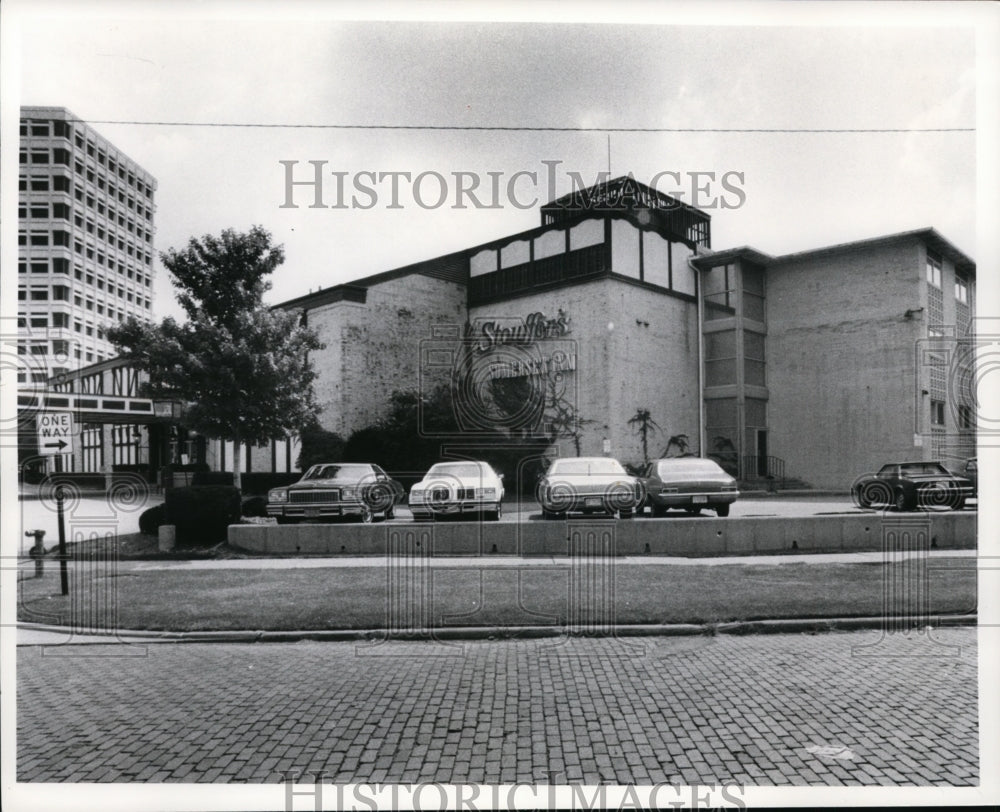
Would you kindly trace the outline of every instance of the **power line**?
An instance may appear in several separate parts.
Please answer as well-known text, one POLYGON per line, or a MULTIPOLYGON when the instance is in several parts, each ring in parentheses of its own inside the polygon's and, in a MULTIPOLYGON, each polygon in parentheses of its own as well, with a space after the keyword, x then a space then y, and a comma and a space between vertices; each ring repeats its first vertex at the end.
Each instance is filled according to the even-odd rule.
POLYGON ((865 134, 886 133, 925 133, 976 132, 975 127, 931 128, 676 128, 654 127, 576 127, 528 126, 452 125, 333 124, 259 123, 113 120, 101 120, 87 119, 89 124, 183 127, 286 129, 444 131, 521 132, 632 133, 749 133, 777 134, 788 133, 818 134, 827 133, 865 134))

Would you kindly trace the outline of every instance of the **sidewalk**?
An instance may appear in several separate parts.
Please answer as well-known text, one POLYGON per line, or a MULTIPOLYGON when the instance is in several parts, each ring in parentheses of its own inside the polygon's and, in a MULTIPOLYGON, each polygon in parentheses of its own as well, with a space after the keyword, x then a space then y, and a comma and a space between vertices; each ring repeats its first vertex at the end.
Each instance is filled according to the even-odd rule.
MULTIPOLYGON (((123 561, 118 564, 119 569, 149 570, 170 569, 230 569, 359 568, 378 568, 391 561, 392 566, 416 566, 438 568, 528 568, 536 566, 550 567, 568 564, 576 559, 566 556, 535 556, 525 557, 503 556, 422 557, 408 556, 400 557, 368 556, 362 557, 266 557, 248 559, 123 561)), ((882 551, 841 553, 815 554, 763 555, 697 558, 653 556, 624 556, 607 558, 617 566, 675 565, 679 566, 744 564, 749 565, 857 563, 880 563, 884 560, 882 551)), ((921 556, 952 558, 961 557, 976 558, 977 550, 931 550, 894 556, 892 560, 921 556)))

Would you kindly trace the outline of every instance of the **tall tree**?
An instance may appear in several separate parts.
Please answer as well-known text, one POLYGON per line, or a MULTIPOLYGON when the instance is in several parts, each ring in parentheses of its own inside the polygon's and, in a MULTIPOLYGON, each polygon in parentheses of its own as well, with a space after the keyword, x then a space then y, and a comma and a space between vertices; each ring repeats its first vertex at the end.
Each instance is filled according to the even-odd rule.
MULTIPOLYGON (((123 357, 149 374, 148 392, 153 397, 170 397, 188 402, 183 421, 186 426, 207 436, 241 444, 258 444, 299 431, 313 422, 318 411, 311 385, 316 377, 307 352, 322 347, 315 332, 300 324, 296 313, 265 307, 262 296, 272 286, 266 277, 285 260, 282 247, 272 245, 270 233, 258 225, 245 234, 227 228, 219 237, 208 235, 191 239, 183 250, 168 250, 160 255, 177 289, 177 298, 188 317, 183 325, 169 317, 156 326, 130 318, 106 332, 123 357)), ((235 485, 241 486, 239 461, 234 461, 235 485)))

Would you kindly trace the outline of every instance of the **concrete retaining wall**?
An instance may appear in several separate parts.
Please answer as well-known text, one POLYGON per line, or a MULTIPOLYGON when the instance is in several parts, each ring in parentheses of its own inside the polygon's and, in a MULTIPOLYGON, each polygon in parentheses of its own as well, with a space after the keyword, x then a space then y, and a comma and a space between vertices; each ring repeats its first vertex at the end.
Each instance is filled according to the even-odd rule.
POLYGON ((927 513, 721 519, 707 518, 617 521, 611 520, 573 520, 562 522, 487 523, 467 522, 430 523, 255 525, 230 525, 228 543, 249 551, 285 555, 372 556, 393 553, 441 556, 465 555, 554 556, 577 554, 647 555, 695 557, 728 555, 878 551, 884 549, 976 549, 976 513, 927 513))

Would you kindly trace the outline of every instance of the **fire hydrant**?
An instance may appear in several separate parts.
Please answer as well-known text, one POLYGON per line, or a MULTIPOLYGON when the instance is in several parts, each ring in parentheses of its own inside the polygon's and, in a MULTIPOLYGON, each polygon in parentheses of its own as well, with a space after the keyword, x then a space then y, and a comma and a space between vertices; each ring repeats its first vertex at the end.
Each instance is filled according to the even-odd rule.
POLYGON ((45 534, 45 530, 33 530, 25 532, 25 537, 34 537, 35 541, 34 545, 29 549, 29 557, 35 561, 35 577, 39 578, 43 576, 43 558, 46 552, 43 541, 45 534))

